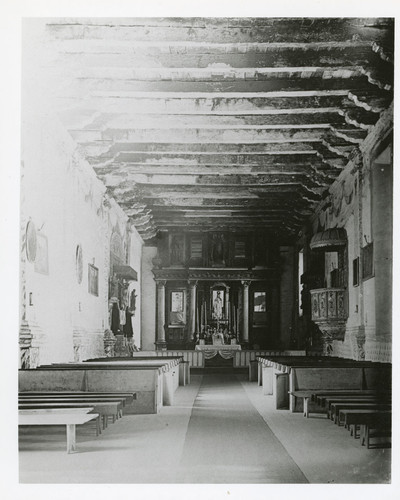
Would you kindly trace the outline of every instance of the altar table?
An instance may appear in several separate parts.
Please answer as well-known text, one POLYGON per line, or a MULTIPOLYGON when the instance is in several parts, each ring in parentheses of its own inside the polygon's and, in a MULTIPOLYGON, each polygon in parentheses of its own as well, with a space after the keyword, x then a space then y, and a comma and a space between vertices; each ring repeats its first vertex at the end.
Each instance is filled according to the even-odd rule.
POLYGON ((210 359, 214 357, 218 354, 224 359, 230 359, 234 357, 235 351, 241 350, 241 345, 237 344, 228 345, 221 344, 219 345, 196 345, 195 350, 203 352, 205 359, 210 359))

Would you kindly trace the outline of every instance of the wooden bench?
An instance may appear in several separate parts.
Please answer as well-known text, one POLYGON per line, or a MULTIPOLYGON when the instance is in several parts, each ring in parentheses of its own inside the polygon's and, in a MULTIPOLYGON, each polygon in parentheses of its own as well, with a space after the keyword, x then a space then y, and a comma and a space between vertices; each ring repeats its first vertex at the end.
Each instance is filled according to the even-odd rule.
POLYGON ((85 398, 92 397, 100 397, 104 398, 109 397, 124 398, 124 404, 132 404, 136 397, 136 393, 128 392, 99 392, 77 391, 24 391, 19 393, 19 397, 25 397, 48 396, 71 396, 76 397, 81 396, 85 398))
POLYGON ((19 401, 23 402, 27 400, 42 402, 52 401, 59 402, 85 402, 89 403, 94 402, 116 402, 121 403, 122 407, 126 406, 126 397, 104 396, 87 396, 89 397, 78 395, 64 395, 60 394, 44 395, 38 394, 36 395, 19 395, 19 401))
POLYGON ((91 420, 98 418, 99 415, 95 413, 87 413, 86 411, 78 412, 38 412, 34 413, 30 412, 26 413, 20 410, 19 413, 19 426, 33 426, 64 425, 66 426, 67 446, 67 453, 73 453, 76 449, 76 425, 80 425, 90 421, 91 420))
POLYGON ((339 397, 343 396, 350 395, 350 396, 359 394, 364 396, 371 395, 376 395, 378 394, 376 390, 352 390, 345 389, 341 390, 329 390, 313 391, 312 400, 317 402, 319 405, 324 406, 326 398, 335 396, 339 397))
POLYGON ((60 391, 103 392, 127 392, 136 393, 135 404, 125 407, 125 413, 138 414, 158 413, 163 403, 163 373, 161 367, 151 366, 136 367, 104 366, 71 365, 63 368, 56 367, 19 370, 19 392, 34 391, 60 391))
MULTIPOLYGON (((117 401, 114 402, 110 401, 89 401, 91 402, 83 401, 58 401, 50 399, 36 400, 38 399, 25 399, 23 400, 19 400, 18 406, 20 410, 37 409, 67 409, 74 408, 76 409, 88 407, 90 405, 94 411, 101 416, 103 423, 103 430, 108 426, 108 417, 112 418, 113 423, 122 415, 122 403, 117 401)), ((97 431, 99 434, 102 430, 98 427, 97 431)))
POLYGON ((369 429, 372 426, 380 428, 384 428, 391 424, 392 412, 391 410, 382 410, 360 409, 344 409, 339 412, 339 419, 344 421, 345 428, 349 429, 354 438, 357 438, 357 428, 360 426, 368 426, 369 429))
POLYGON ((331 417, 332 405, 336 404, 353 403, 359 403, 363 402, 368 403, 368 402, 372 403, 385 402, 385 403, 390 401, 389 397, 385 398, 377 395, 367 395, 355 394, 357 395, 334 396, 326 398, 324 406, 326 410, 328 418, 331 417))
POLYGON ((334 422, 340 426, 341 422, 339 418, 339 414, 341 410, 349 409, 350 410, 366 409, 377 410, 386 410, 391 409, 391 403, 382 403, 372 400, 362 400, 358 402, 353 401, 347 402, 335 402, 331 404, 330 413, 330 417, 334 422))

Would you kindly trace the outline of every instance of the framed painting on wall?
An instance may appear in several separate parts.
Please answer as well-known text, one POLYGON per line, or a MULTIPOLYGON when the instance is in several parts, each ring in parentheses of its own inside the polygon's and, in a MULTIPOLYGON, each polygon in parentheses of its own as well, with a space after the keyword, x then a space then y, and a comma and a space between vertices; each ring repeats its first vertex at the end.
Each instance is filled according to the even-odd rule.
POLYGON ((89 293, 93 295, 98 296, 98 268, 91 264, 88 264, 88 289, 89 293))
POLYGON ((183 290, 175 290, 170 292, 170 301, 169 322, 170 326, 181 326, 186 323, 185 316, 186 316, 185 311, 185 294, 183 290))
POLYGON ((35 271, 41 274, 48 275, 49 274, 48 257, 48 243, 47 236, 37 231, 36 238, 36 255, 34 263, 34 267, 35 271))
POLYGON ((267 320, 267 295, 265 291, 255 291, 253 294, 253 326, 261 325, 265 325, 267 320))

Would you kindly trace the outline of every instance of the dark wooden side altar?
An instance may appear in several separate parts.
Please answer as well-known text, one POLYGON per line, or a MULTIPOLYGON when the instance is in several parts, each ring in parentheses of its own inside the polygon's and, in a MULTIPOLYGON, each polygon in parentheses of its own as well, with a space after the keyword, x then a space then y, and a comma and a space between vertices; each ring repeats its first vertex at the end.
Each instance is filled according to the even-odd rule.
POLYGON ((211 344, 213 335, 220 335, 226 343, 240 343, 243 347, 275 348, 279 341, 279 283, 280 279, 279 258, 279 249, 268 235, 213 233, 165 233, 159 243, 157 256, 154 260, 153 272, 157 288, 157 349, 192 349, 201 340, 211 344))

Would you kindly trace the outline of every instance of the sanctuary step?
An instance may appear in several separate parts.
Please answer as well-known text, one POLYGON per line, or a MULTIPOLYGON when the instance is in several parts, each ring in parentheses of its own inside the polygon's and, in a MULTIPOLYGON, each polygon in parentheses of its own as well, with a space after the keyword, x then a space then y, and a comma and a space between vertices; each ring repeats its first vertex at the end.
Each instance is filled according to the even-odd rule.
POLYGON ((215 366, 209 366, 211 367, 199 368, 192 368, 191 372, 195 375, 214 374, 230 374, 239 375, 237 374, 245 375, 249 372, 247 368, 237 368, 226 366, 227 367, 215 366))

